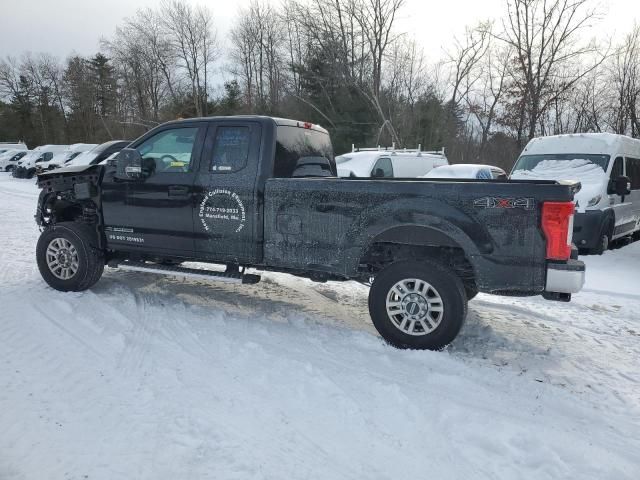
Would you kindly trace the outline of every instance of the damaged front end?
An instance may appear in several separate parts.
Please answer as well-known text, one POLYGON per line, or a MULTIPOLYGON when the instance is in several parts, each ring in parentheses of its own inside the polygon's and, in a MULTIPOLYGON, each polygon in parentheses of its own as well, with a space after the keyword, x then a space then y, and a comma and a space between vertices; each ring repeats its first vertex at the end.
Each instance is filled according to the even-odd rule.
POLYGON ((78 167, 70 167, 39 174, 37 184, 41 191, 38 202, 35 218, 36 222, 42 227, 65 221, 80 221, 96 225, 100 223, 98 211, 100 201, 99 196, 99 182, 102 170, 100 165, 78 167))

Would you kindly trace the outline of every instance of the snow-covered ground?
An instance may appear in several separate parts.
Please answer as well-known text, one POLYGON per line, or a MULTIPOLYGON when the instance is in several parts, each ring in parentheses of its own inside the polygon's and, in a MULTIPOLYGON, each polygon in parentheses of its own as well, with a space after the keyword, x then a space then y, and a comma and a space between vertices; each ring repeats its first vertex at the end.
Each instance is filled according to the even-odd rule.
POLYGON ((38 230, 32 219, 38 192, 32 180, 18 180, 0 173, 0 475, 0 479, 396 479, 419 478, 456 479, 639 479, 640 467, 640 242, 598 257, 586 257, 589 284, 569 303, 480 295, 470 303, 468 320, 458 339, 444 352, 399 351, 385 345, 373 330, 366 309, 366 288, 357 284, 317 284, 284 275, 268 274, 255 286, 212 284, 109 270, 90 292, 61 294, 44 285, 33 259, 38 230))

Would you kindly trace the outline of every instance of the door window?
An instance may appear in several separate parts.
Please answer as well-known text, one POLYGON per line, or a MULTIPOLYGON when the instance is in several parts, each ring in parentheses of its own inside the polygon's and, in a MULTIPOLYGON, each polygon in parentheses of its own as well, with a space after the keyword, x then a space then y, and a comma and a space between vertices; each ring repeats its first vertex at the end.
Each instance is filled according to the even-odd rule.
POLYGON ((389 178, 393 177, 393 167, 390 158, 383 157, 383 158, 378 159, 372 170, 372 176, 380 178, 389 178))
POLYGON ((235 172, 242 169, 246 166, 249 153, 251 131, 248 126, 221 126, 216 129, 216 133, 214 141, 213 153, 210 168, 212 172, 225 173, 235 172))
POLYGON ((623 175, 624 175, 623 168, 623 158, 621 157, 617 157, 614 162, 611 172, 610 177, 613 180, 623 175))
POLYGON ((45 152, 43 155, 36 160, 36 163, 42 162, 46 162, 52 159, 53 157, 53 153, 51 152, 45 152))
POLYGON ((626 157, 626 163, 627 175, 631 182, 631 190, 640 190, 640 159, 626 157))
POLYGON ((197 127, 189 127, 185 128, 177 128, 163 131, 146 140, 136 148, 142 157, 144 167, 149 169, 151 174, 158 173, 178 173, 190 171, 191 167, 192 157, 198 129, 197 127))

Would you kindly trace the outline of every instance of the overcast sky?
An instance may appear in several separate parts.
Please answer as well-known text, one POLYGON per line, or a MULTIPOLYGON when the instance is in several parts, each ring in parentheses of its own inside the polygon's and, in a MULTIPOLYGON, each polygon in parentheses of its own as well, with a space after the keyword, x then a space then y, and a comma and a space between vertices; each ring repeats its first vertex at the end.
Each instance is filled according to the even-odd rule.
MULTIPOLYGON (((38 52, 50 52, 63 59, 73 52, 85 55, 93 54, 99 49, 99 38, 110 36, 122 18, 133 15, 138 8, 157 5, 158 0, 0 0, 0 56, 18 55, 25 51, 38 52)), ((474 24, 483 19, 499 17, 505 10, 505 0, 407 0, 398 24, 399 29, 406 30, 423 46, 429 60, 433 62, 442 57, 442 50, 451 44, 453 36, 462 34, 465 25, 474 24)), ((599 0, 604 17, 597 27, 592 29, 592 35, 600 37, 610 36, 617 38, 630 30, 634 20, 640 22, 640 0, 599 0)), ((240 6, 247 5, 250 0, 190 0, 192 4, 206 4, 213 12, 221 40, 226 41, 226 34, 240 6)))

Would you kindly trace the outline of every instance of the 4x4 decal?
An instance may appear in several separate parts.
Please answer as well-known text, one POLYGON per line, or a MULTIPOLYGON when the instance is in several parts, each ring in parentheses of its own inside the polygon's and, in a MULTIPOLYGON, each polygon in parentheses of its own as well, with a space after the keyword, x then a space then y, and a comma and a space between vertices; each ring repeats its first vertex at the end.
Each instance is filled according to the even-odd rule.
POLYGON ((531 210, 535 208, 535 200, 532 198, 512 198, 488 197, 477 198, 473 202, 474 207, 481 208, 503 208, 507 209, 522 208, 526 210, 531 210))

